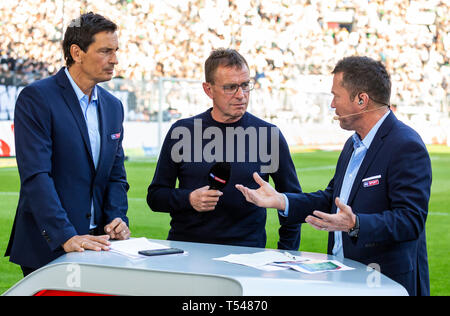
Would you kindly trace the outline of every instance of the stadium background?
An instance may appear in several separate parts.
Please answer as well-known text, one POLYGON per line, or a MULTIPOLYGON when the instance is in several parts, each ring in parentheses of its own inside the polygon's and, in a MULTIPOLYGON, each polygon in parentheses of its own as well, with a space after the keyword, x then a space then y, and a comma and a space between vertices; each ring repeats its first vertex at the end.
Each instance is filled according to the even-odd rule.
MULTIPOLYGON (((384 62, 393 78, 392 108, 400 119, 417 129, 430 148, 433 165, 433 187, 427 228, 433 295, 448 295, 450 286, 447 274, 449 262, 448 246, 450 236, 445 227, 449 224, 450 128, 450 7, 447 1, 427 0, 420 1, 400 0, 379 1, 357 0, 338 1, 290 0, 171 0, 109 0, 103 1, 71 0, 0 1, 0 156, 14 156, 13 120, 15 99, 25 85, 53 74, 63 66, 61 41, 65 27, 82 12, 95 11, 118 23, 120 47, 115 79, 103 85, 121 99, 126 109, 124 148, 130 159, 126 165, 132 188, 130 192, 130 220, 137 220, 131 230, 138 235, 156 238, 167 238, 168 218, 159 214, 149 213, 144 201, 147 187, 153 175, 155 158, 166 131, 174 120, 199 113, 210 107, 210 101, 202 92, 203 63, 213 48, 231 47, 240 51, 248 61, 257 87, 252 93, 249 111, 278 125, 287 139, 293 153, 300 181, 305 192, 323 188, 331 177, 338 152, 310 150, 340 150, 344 141, 351 133, 342 131, 337 123, 332 121, 333 112, 330 107, 331 70, 338 60, 347 55, 366 55, 384 62)), ((0 159, 0 251, 4 252, 13 218, 19 191, 18 175, 13 158, 0 159)), ((304 228, 301 250, 324 252, 326 235, 304 228)), ((1 258, 0 265, 0 294, 21 277, 18 269, 1 258)), ((268 224, 269 238, 268 247, 275 247, 276 221, 271 217, 268 224)))

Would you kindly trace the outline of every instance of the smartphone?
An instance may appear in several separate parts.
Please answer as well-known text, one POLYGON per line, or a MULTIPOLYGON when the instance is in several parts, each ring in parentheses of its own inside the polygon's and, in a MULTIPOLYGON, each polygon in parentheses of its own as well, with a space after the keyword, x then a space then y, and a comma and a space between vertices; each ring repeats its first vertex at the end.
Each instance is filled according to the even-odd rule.
POLYGON ((165 249, 148 250, 144 250, 138 251, 139 254, 147 256, 152 256, 165 255, 181 253, 185 252, 181 249, 175 248, 167 248, 165 249))

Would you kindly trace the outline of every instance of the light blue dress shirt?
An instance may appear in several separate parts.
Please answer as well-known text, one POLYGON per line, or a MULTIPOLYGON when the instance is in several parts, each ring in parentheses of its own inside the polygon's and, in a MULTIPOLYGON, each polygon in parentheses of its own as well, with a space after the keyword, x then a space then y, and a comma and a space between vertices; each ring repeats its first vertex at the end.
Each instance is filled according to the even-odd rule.
MULTIPOLYGON (((75 82, 71 76, 67 68, 65 68, 65 72, 75 92, 77 97, 87 126, 90 143, 92 154, 93 161, 96 169, 97 168, 100 154, 101 140, 99 129, 98 110, 98 103, 97 86, 93 87, 91 99, 89 102, 89 96, 84 94, 75 82)), ((94 210, 93 201, 91 201, 91 207, 90 230, 96 227, 94 220, 94 210)))
MULTIPOLYGON (((389 110, 374 126, 362 141, 357 133, 353 134, 352 138, 354 146, 354 150, 345 174, 339 197, 343 203, 347 203, 354 181, 367 152, 378 130, 390 112, 389 110)), ((339 231, 334 232, 335 242, 332 252, 334 256, 344 259, 342 241, 342 232, 339 231)), ((287 217, 289 213, 289 205, 287 196, 283 194, 286 201, 286 207, 285 212, 279 211, 280 215, 287 217)), ((339 208, 336 212, 340 212, 339 208)))
MULTIPOLYGON (((372 128, 362 141, 357 133, 352 135, 354 149, 345 174, 339 197, 342 202, 346 204, 353 186, 354 181, 367 152, 379 128, 391 111, 388 111, 372 128)), ((335 243, 332 252, 332 254, 342 259, 344 258, 342 239, 342 231, 334 231, 335 243)), ((337 213, 341 210, 337 209, 337 213)))

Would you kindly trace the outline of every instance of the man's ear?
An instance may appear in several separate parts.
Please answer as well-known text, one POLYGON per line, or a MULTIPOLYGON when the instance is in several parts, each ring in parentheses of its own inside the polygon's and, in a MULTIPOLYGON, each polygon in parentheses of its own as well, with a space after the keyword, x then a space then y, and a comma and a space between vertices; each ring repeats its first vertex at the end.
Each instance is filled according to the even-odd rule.
POLYGON ((359 106, 363 107, 367 107, 370 99, 367 93, 361 93, 357 95, 358 103, 359 106))
POLYGON ((207 82, 205 82, 202 84, 204 92, 212 99, 213 99, 213 96, 211 84, 207 82))
POLYGON ((72 44, 70 48, 70 53, 75 63, 81 64, 82 62, 82 54, 84 53, 81 48, 77 45, 76 44, 72 44))

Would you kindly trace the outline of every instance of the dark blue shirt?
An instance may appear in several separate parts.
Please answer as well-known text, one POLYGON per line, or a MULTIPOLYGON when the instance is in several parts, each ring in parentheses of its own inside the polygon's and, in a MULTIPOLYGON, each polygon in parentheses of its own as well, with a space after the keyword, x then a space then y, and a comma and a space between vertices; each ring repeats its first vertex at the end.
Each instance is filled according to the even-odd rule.
MULTIPOLYGON (((257 171, 263 179, 269 181, 270 175, 278 192, 302 192, 286 141, 276 126, 262 120, 247 112, 239 121, 229 124, 220 123, 213 120, 210 109, 194 117, 180 120, 173 124, 166 137, 162 148, 153 180, 148 189, 147 202, 152 210, 158 212, 169 212, 172 219, 168 239, 173 240, 221 244, 257 247, 266 247, 266 210, 246 201, 243 195, 235 188, 235 184, 241 184, 250 188, 259 188, 251 175, 257 171), (231 163, 231 176, 214 211, 200 213, 193 209, 189 201, 189 193, 208 184, 208 172, 216 161, 227 161, 231 163), (267 157, 274 159, 275 155, 279 157, 279 163, 268 162, 267 157), (238 135, 231 141, 229 132, 234 132, 238 135), (271 163, 275 166, 274 170, 265 172, 271 163), (243 137, 242 131, 250 132, 243 137), (273 147, 273 142, 278 142, 278 146, 273 147), (211 161, 211 153, 216 159, 211 161), (271 134, 274 129, 277 133, 271 134)), ((300 241, 300 224, 285 224, 286 218, 279 216, 280 223, 278 249, 298 250, 300 241)))

